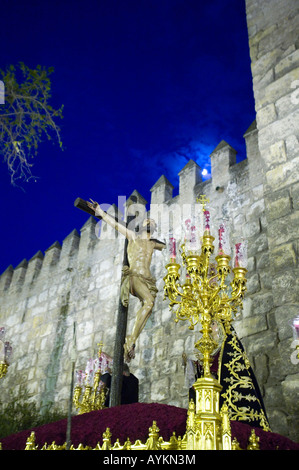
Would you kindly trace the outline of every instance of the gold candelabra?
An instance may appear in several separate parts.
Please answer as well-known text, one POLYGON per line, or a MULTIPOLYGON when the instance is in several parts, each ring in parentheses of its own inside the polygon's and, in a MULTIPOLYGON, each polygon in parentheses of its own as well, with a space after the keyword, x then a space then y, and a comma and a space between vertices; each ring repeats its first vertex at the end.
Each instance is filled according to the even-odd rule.
MULTIPOLYGON (((196 404, 190 402, 187 425, 188 449, 214 449, 214 450, 231 448, 229 421, 227 417, 227 409, 219 410, 219 400, 222 387, 218 380, 212 377, 210 369, 212 354, 217 345, 213 337, 211 325, 214 320, 222 324, 226 333, 230 334, 231 324, 238 309, 242 307, 242 302, 246 289, 246 275, 247 269, 241 265, 242 256, 238 256, 241 252, 241 244, 236 244, 236 255, 233 269, 229 266, 231 258, 223 249, 228 243, 224 243, 225 229, 224 224, 219 231, 219 251, 215 259, 216 263, 212 263, 210 258, 214 251, 214 237, 210 234, 209 226, 206 222, 201 244, 201 252, 194 250, 197 245, 185 240, 181 247, 182 263, 186 270, 186 281, 181 285, 179 281, 181 265, 176 262, 176 250, 173 237, 171 240, 170 247, 171 262, 166 265, 167 273, 164 279, 164 296, 170 300, 170 308, 175 315, 175 321, 190 321, 189 329, 193 330, 195 325, 200 321, 202 337, 194 344, 202 358, 203 370, 203 376, 197 380, 193 386, 196 393, 196 404), (233 280, 228 284, 228 276, 233 272, 233 280)), ((209 211, 204 211, 205 216, 209 221, 209 211)))
POLYGON ((8 367, 8 364, 2 361, 0 363, 0 378, 2 378, 6 375, 8 367))
POLYGON ((0 327, 0 379, 4 377, 6 375, 9 365, 12 352, 12 348, 11 344, 7 341, 4 341, 5 331, 5 327, 0 327))
POLYGON ((81 371, 77 371, 77 383, 74 390, 73 398, 73 402, 78 413, 79 414, 87 413, 94 410, 99 410, 105 408, 105 402, 107 391, 107 389, 103 383, 100 383, 100 378, 104 371, 102 365, 103 351, 102 353, 103 342, 99 343, 98 357, 96 361, 89 360, 85 372, 81 371), (80 402, 81 395, 82 397, 80 402))

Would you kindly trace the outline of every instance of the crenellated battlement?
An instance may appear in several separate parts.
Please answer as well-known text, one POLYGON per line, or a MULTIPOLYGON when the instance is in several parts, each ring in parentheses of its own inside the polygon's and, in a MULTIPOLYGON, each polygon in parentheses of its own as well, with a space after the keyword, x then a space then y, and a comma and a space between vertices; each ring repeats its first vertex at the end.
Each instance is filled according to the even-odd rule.
MULTIPOLYGON (((203 180, 202 175, 202 169, 195 161, 191 160, 185 165, 179 173, 179 193, 175 200, 181 204, 190 203, 194 203, 198 193, 205 188, 211 187, 215 191, 223 191, 229 184, 240 168, 236 158, 237 154, 236 150, 228 143, 223 139, 216 147, 210 156, 211 164, 211 178, 207 180, 203 180)), ((245 160, 248 164, 260 167, 260 158, 258 148, 258 138, 256 124, 255 120, 249 127, 243 136, 245 140, 247 157, 245 160)), ((172 183, 168 181, 166 177, 162 175, 151 189, 151 204, 160 204, 165 202, 169 205, 174 201, 172 197, 173 187, 172 183)))
POLYGON ((68 268, 73 259, 76 259, 79 254, 83 259, 85 254, 92 246, 96 238, 95 231, 96 221, 91 216, 82 227, 79 234, 75 228, 63 241, 61 245, 58 240, 43 252, 39 250, 28 262, 25 258, 15 269, 11 264, 0 276, 0 295, 9 295, 16 294, 23 289, 33 289, 36 282, 41 278, 46 278, 64 271, 68 268))

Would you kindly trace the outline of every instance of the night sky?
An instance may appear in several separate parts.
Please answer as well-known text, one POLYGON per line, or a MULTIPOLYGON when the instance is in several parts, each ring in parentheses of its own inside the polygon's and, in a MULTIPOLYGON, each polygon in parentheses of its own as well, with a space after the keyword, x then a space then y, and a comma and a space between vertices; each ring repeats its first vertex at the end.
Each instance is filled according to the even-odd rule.
POLYGON ((191 158, 209 172, 209 155, 223 138, 237 150, 239 160, 245 157, 244 133, 255 118, 244 0, 91 0, 29 1, 1 0, 0 43, 1 47, 0 68, 22 61, 32 69, 39 65, 56 68, 52 80, 52 105, 57 108, 64 103, 64 119, 58 122, 65 151, 61 151, 57 144, 46 142, 41 144, 31 172, 38 178, 21 184, 21 188, 12 186, 6 164, 1 163, 0 180, 1 238, 0 274, 11 264, 15 267, 25 258, 29 260, 39 250, 44 251, 57 240, 61 242, 75 228, 79 231, 89 216, 73 207, 74 201, 78 196, 87 199, 91 198, 101 203, 117 203, 119 195, 129 197, 136 188, 150 203, 150 189, 163 173, 175 187, 174 196, 178 193, 178 173, 191 158))

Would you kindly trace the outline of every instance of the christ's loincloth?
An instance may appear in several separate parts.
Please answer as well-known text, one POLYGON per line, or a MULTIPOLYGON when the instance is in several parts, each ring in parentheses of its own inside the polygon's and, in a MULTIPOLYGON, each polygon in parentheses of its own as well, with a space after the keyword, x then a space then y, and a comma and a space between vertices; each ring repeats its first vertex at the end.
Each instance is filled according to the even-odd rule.
POLYGON ((128 266, 124 266, 122 270, 121 294, 121 301, 124 307, 128 307, 129 301, 129 294, 135 296, 134 292, 132 289, 132 277, 136 277, 142 280, 149 290, 152 296, 155 298, 158 291, 156 287, 156 280, 152 277, 146 277, 140 274, 132 273, 128 266))

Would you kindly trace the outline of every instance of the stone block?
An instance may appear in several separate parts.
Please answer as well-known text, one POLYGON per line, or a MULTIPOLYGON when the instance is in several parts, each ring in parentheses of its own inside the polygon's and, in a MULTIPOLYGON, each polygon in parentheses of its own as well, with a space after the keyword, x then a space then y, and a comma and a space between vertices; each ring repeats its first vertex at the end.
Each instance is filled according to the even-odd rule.
MULTIPOLYGON (((260 353, 256 353, 253 359, 253 365, 254 371, 257 381, 260 386, 260 387, 267 382, 269 375, 269 358, 267 354, 260 353)), ((260 392, 263 392, 262 388, 260 392)), ((248 351, 249 357, 250 355, 248 351)))
POLYGON ((91 336, 79 336, 78 334, 77 339, 77 350, 78 352, 86 350, 90 351, 91 346, 93 343, 93 337, 91 336))
POLYGON ((289 192, 288 190, 282 190, 268 194, 266 199, 267 217, 268 221, 276 219, 283 217, 291 212, 292 208, 292 203, 289 192))
POLYGON ((267 323, 265 317, 261 315, 254 315, 247 318, 243 318, 242 320, 235 321, 234 326, 235 329, 239 338, 242 339, 243 337, 247 337, 253 335, 262 331, 266 331, 268 327, 267 328, 267 323))
POLYGON ((272 102, 258 111, 256 117, 258 129, 260 130, 277 119, 277 116, 275 106, 272 102))
POLYGON ((282 58, 275 66, 275 75, 277 78, 283 75, 284 75, 293 69, 299 66, 299 50, 295 50, 285 57, 282 58))
POLYGON ((284 436, 288 436, 289 434, 289 426, 286 412, 283 409, 284 405, 282 400, 280 403, 280 409, 274 408, 273 407, 271 400, 267 409, 267 413, 271 428, 271 431, 280 434, 284 436))
POLYGON ((29 298, 28 301, 27 307, 30 308, 31 308, 36 304, 37 300, 37 296, 33 296, 29 298))
POLYGON ((257 254, 256 261, 256 266, 258 271, 262 270, 266 268, 269 268, 270 265, 269 254, 268 252, 261 252, 263 253, 257 254))
POLYGON ((265 233, 261 233, 256 236, 251 238, 250 243, 248 246, 248 256, 249 258, 255 256, 259 253, 266 251, 268 248, 268 241, 267 234, 265 233))
POLYGON ((173 315, 169 308, 163 308, 161 318, 162 324, 169 323, 167 322, 171 321, 173 315))
POLYGON ((252 315, 252 299, 250 297, 246 297, 243 302, 243 304, 242 317, 244 318, 248 317, 252 315))
POLYGON ((151 400, 154 402, 160 402, 168 398, 170 387, 169 377, 164 377, 152 383, 151 388, 151 400))
POLYGON ((288 159, 291 160, 296 158, 299 157, 299 142, 297 137, 295 136, 297 135, 288 135, 285 140, 287 153, 288 159))
POLYGON ((266 208, 266 216, 268 221, 270 221, 283 217, 291 212, 292 208, 289 192, 287 189, 278 191, 267 194, 265 202, 266 208))
MULTIPOLYGON (((254 357, 257 355, 261 354, 269 356, 272 356, 272 351, 276 349, 277 345, 277 336, 275 331, 267 330, 250 337, 248 343, 247 341, 246 350, 249 355, 254 357)), ((258 363, 259 362, 255 361, 256 365, 256 369, 258 367, 258 363)))
POLYGON ((284 271, 279 274, 274 274, 272 283, 273 287, 273 298, 275 306, 279 306, 284 305, 288 303, 295 303, 299 304, 299 283, 298 272, 294 271, 284 271))
POLYGON ((299 67, 296 67, 287 74, 276 80, 274 80, 274 71, 272 70, 266 73, 264 78, 257 83, 253 77, 254 87, 258 88, 255 94, 256 96, 256 108, 257 112, 263 107, 276 102, 283 96, 286 95, 286 89, 287 92, 292 91, 292 83, 298 79, 299 73, 299 67), (269 74, 269 76, 266 81, 266 79, 269 74), (270 77, 270 72, 272 72, 270 77))
POLYGON ((262 199, 264 194, 264 188, 263 184, 258 184, 252 188, 252 198, 254 202, 255 202, 262 199))
POLYGON ((271 258, 272 264, 276 272, 277 271, 294 267, 296 267, 297 261, 296 253, 295 252, 293 243, 287 243, 287 244, 276 247, 271 251, 271 258))
POLYGON ((246 220, 252 222, 250 221, 255 220, 258 225, 258 226, 256 225, 255 229, 255 233, 259 233, 260 230, 256 230, 260 228, 259 227, 259 218, 263 213, 265 209, 265 204, 264 199, 259 199, 261 200, 256 201, 250 205, 250 206, 246 212, 246 220))
POLYGON ((265 314, 271 310, 273 306, 273 297, 272 292, 267 292, 269 293, 262 293, 256 294, 252 296, 252 310, 254 315, 260 316, 265 314))
POLYGON ((269 150, 267 154, 265 151, 264 157, 264 161, 268 170, 269 170, 275 167, 280 164, 283 164, 287 159, 286 149, 284 140, 283 140, 276 142, 269 147, 269 150))
POLYGON ((298 239, 299 215, 299 211, 295 211, 285 216, 271 221, 268 226, 268 232, 269 242, 272 247, 279 245, 285 244, 294 240, 298 239))
MULTIPOLYGON (((298 134, 299 108, 297 110, 289 114, 285 117, 277 120, 260 130, 259 135, 259 143, 261 154, 262 161, 266 163, 269 162, 269 148, 274 144, 283 140, 285 141, 293 136, 299 135, 298 134)), ((287 152, 287 158, 291 160, 298 156, 298 151, 293 155, 287 152)), ((283 153, 279 158, 283 159, 283 153)), ((270 163, 273 158, 270 155, 270 163)), ((268 169, 266 165, 266 170, 268 169)))
POLYGON ((296 415, 298 414, 298 405, 299 383, 299 373, 291 375, 290 375, 286 377, 286 378, 282 383, 282 388, 283 394, 287 409, 292 413, 296 415))
POLYGON ((256 261, 254 256, 252 256, 248 258, 248 261, 247 270, 249 273, 253 271, 255 271, 256 267, 256 261))
POLYGON ((168 356, 168 345, 164 344, 160 344, 156 351, 156 360, 159 362, 164 361, 168 356))
POLYGON ((272 273, 270 269, 267 270, 263 269, 263 270, 259 272, 259 276, 260 280, 261 290, 266 291, 270 291, 272 288, 272 273))
POLYGON ((276 409, 278 410, 283 408, 284 402, 283 396, 281 388, 279 389, 275 386, 266 384, 265 388, 266 394, 265 393, 266 396, 264 400, 265 402, 265 406, 268 413, 271 409, 276 409))
POLYGON ((294 318, 298 315, 298 305, 282 305, 282 306, 275 308, 274 312, 275 320, 277 327, 279 340, 283 341, 284 340, 290 340, 291 342, 292 334, 291 323, 294 318))
MULTIPOLYGON (((264 54, 252 63, 252 73, 254 77, 258 76, 262 77, 267 72, 275 66, 279 52, 275 49, 264 54)), ((257 40, 258 36, 256 36, 254 41, 250 43, 253 44, 258 41, 257 40)))
POLYGON ((173 341, 173 342, 170 346, 170 356, 181 356, 184 350, 184 339, 177 339, 173 341))
POLYGON ((299 182, 298 182, 293 185, 292 184, 291 191, 291 195, 293 208, 296 210, 299 210, 299 182))
MULTIPOLYGON (((256 94, 257 98, 256 100, 258 103, 264 99, 265 91, 268 86, 273 83, 275 79, 274 70, 273 68, 270 68, 267 72, 262 75, 253 77, 253 83, 254 87, 256 90, 256 94)), ((257 111, 271 102, 269 99, 268 101, 264 100, 262 105, 257 111)))
POLYGON ((250 295, 255 293, 259 291, 260 289, 260 281, 259 274, 254 274, 252 275, 247 277, 247 294, 250 295))
POLYGON ((142 349, 142 359, 144 364, 148 363, 152 363, 154 356, 154 349, 152 348, 142 349))
MULTIPOLYGON (((277 25, 273 24, 275 25, 271 25, 266 28, 259 28, 258 32, 255 35, 250 38, 250 46, 261 42, 264 38, 271 38, 273 33, 276 31, 277 27, 277 25)), ((255 16, 255 22, 256 20, 256 14, 255 16)))
MULTIPOLYGON (((275 107, 278 119, 282 119, 291 113, 295 112, 298 107, 298 101, 299 103, 298 95, 299 93, 297 88, 294 90, 292 87, 289 91, 289 93, 282 97, 278 99, 275 103, 275 107)), ((297 83, 299 87, 299 80, 292 82, 291 86, 297 83)))

